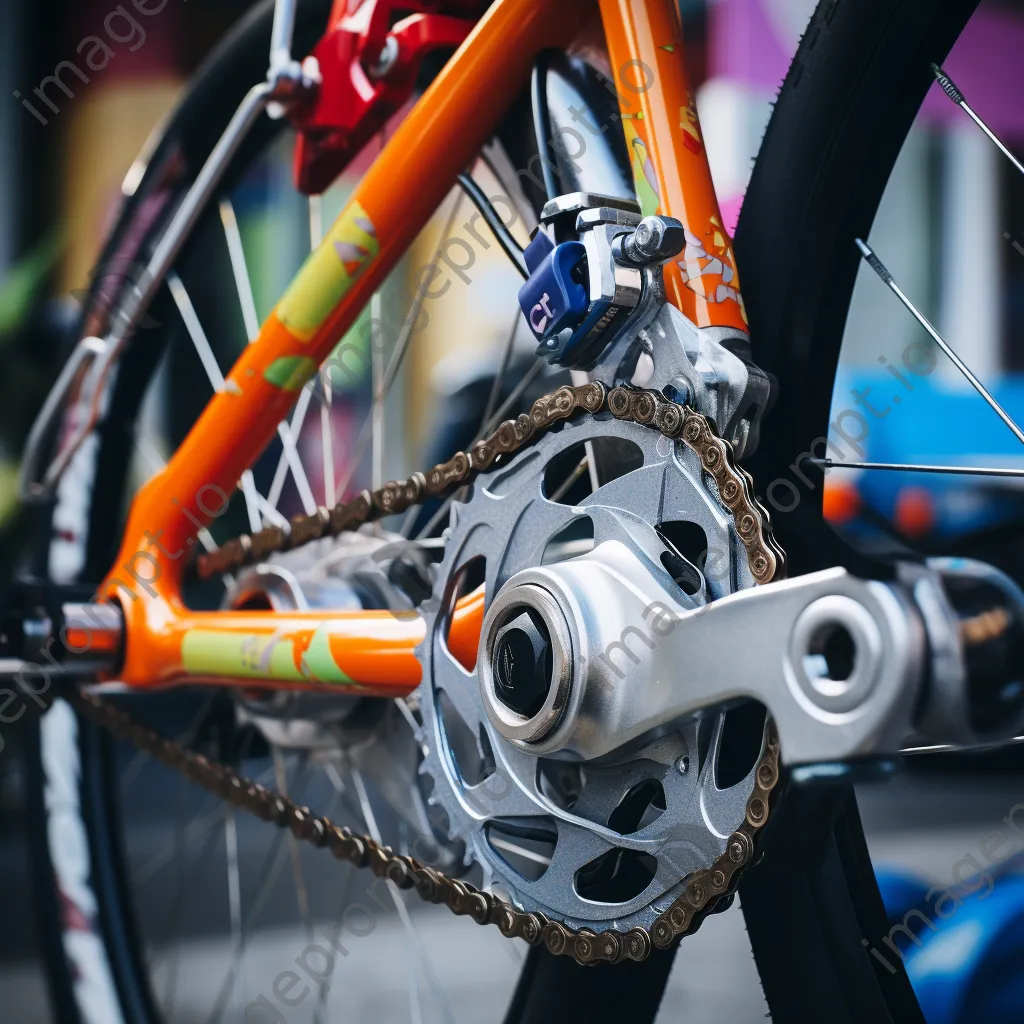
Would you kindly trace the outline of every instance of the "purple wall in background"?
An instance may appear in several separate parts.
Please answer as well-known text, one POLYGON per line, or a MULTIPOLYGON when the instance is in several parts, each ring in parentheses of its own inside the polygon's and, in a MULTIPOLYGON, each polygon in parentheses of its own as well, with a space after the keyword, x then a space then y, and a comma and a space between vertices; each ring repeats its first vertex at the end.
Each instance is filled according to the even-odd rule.
POLYGON ((709 40, 709 76, 723 76, 742 81, 763 92, 774 93, 782 82, 792 56, 784 51, 775 29, 763 8, 760 0, 719 0, 710 5, 709 40))
MULTIPOLYGON (((1024 61, 1024 17, 988 3, 974 16, 944 65, 971 105, 1000 136, 1024 142, 1024 104, 1020 97, 1020 71, 1024 61)), ((784 77, 792 55, 784 50, 784 45, 763 6, 764 0, 721 0, 711 5, 709 75, 725 76, 745 82, 762 92, 774 95, 784 77)), ((922 112, 929 120, 945 122, 965 116, 948 101, 936 84, 927 98, 922 112)))

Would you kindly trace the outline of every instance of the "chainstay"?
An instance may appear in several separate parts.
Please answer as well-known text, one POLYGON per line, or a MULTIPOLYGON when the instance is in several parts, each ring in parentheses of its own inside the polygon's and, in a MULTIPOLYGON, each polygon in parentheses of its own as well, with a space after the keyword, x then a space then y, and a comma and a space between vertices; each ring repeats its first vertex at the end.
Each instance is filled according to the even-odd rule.
POLYGON ((318 848, 328 848, 335 858, 368 869, 404 890, 414 889, 424 901, 447 906, 456 916, 468 916, 481 925, 496 925, 505 937, 522 939, 531 945, 544 945, 551 954, 571 956, 580 964, 645 960, 653 947, 666 948, 680 937, 695 931, 721 900, 733 893, 743 868, 753 860, 755 838, 767 821, 772 796, 779 779, 779 744, 774 721, 766 720, 763 751, 755 775, 755 788, 747 802, 744 822, 728 839, 725 851, 710 867, 692 872, 683 879, 683 891, 649 929, 637 927, 625 932, 574 929, 536 912, 527 912, 467 882, 451 878, 412 857, 400 855, 366 835, 357 834, 232 770, 159 735, 113 704, 85 691, 74 691, 68 697, 84 717, 231 804, 281 828, 287 827, 296 838, 318 848))
POLYGON ((713 482, 721 503, 730 514, 744 547, 752 576, 759 585, 782 577, 785 573, 785 556, 772 535, 768 513, 755 497, 751 476, 736 463, 731 443, 717 436, 708 419, 692 409, 667 400, 660 392, 622 384, 610 389, 600 381, 577 386, 564 386, 534 402, 529 412, 501 423, 491 435, 424 473, 415 473, 405 481, 389 481, 376 490, 364 490, 355 498, 332 508, 320 507, 315 514, 294 516, 288 528, 276 526, 235 537, 213 551, 200 555, 194 564, 199 577, 203 579, 265 560, 271 554, 295 549, 322 538, 355 530, 367 523, 400 513, 428 498, 446 498, 500 459, 506 460, 576 413, 598 414, 606 410, 619 419, 655 429, 667 438, 678 439, 698 455, 703 470, 713 482))

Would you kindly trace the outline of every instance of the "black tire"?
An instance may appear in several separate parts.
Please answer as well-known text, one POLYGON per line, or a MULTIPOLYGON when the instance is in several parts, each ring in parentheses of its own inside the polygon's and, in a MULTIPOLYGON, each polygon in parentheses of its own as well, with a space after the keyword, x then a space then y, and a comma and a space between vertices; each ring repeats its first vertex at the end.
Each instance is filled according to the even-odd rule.
MULTIPOLYGON (((796 480, 790 464, 826 433, 841 340, 860 260, 853 239, 867 237, 897 156, 933 79, 929 64, 942 62, 979 3, 973 0, 822 0, 805 34, 779 97, 751 179, 735 240, 757 363, 779 377, 780 400, 762 429, 762 447, 748 465, 763 495, 775 480, 796 480)), ((829 1021, 838 1024, 924 1021, 901 964, 893 974, 869 953, 889 931, 867 851, 852 789, 847 784, 819 791, 791 786, 782 797, 763 861, 742 882, 740 897, 767 1000, 775 1022, 829 1021)), ((833 534, 821 515, 821 474, 802 464, 812 481, 791 513, 773 512, 773 522, 795 574, 841 564, 862 575, 885 576, 888 565, 862 557, 833 534)))

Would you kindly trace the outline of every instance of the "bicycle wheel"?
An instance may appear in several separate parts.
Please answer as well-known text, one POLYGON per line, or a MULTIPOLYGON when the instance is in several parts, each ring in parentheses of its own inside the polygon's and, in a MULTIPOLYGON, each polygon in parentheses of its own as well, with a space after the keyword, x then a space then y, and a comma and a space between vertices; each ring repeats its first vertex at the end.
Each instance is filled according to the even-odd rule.
MULTIPOLYGON (((762 446, 749 466, 763 494, 775 480, 799 482, 792 463, 827 435, 845 325, 861 260, 853 239, 867 238, 896 160, 934 78, 929 65, 942 63, 978 6, 977 0, 910 0, 906 2, 825 0, 813 16, 780 93, 754 169, 735 238, 757 361, 779 377, 781 400, 766 424, 762 446)), ((741 883, 740 897, 765 993, 775 1021, 917 1021, 924 1020, 899 959, 892 972, 870 954, 869 941, 889 931, 866 847, 852 787, 842 784, 824 788, 790 787, 781 800, 776 831, 762 864, 741 883)), ((810 482, 791 511, 788 496, 774 506, 773 521, 796 573, 841 564, 862 575, 883 577, 889 566, 841 539, 822 516, 822 472, 806 461, 799 464, 810 482)))
MULTIPOLYGON (((313 921, 329 918, 328 938, 340 912, 362 900, 382 916, 376 937, 359 939, 352 955, 371 973, 375 957, 396 964, 377 986, 386 1016, 452 1019, 441 978, 461 969, 457 960, 435 956, 448 940, 430 921, 448 922, 445 914, 408 917, 400 900, 389 901, 332 864, 218 810, 191 787, 133 756, 57 701, 30 748, 35 879, 56 1016, 69 1024, 239 1019, 243 1011, 258 1020, 276 979, 305 945, 313 921), (411 948, 409 969, 383 945, 384 932, 411 948), (227 934, 221 941, 210 931, 223 920, 227 934), (278 936, 271 948, 260 935, 278 936)), ((214 203, 192 233, 119 367, 101 425, 72 467, 41 533, 35 568, 39 576, 64 584, 96 582, 115 553, 126 500, 186 431, 206 400, 196 381, 213 383, 252 333, 258 307, 284 285, 308 250, 300 240, 328 218, 333 192, 308 208, 299 195, 274 186, 291 143, 282 121, 262 120, 232 160, 214 203), (271 280, 247 280, 246 258, 269 245, 289 249, 271 280)), ((430 831, 416 773, 416 748, 396 708, 335 708, 348 724, 346 765, 282 733, 276 745, 239 722, 220 696, 192 691, 132 701, 145 719, 218 758, 232 760, 268 781, 400 846, 412 834, 430 831), (373 737, 386 764, 373 765, 366 737, 373 737)), ((83 316, 82 333, 100 333, 141 269, 248 88, 264 78, 273 8, 263 2, 213 53, 133 175, 132 187, 98 264, 83 316)), ((306 392, 289 423, 303 455, 278 444, 255 469, 256 510, 237 498, 223 520, 238 531, 309 506, 311 488, 341 489, 345 472, 366 473, 366 461, 325 467, 327 431, 310 461, 298 419, 320 422, 306 392)), ((374 607, 416 596, 415 564, 399 582, 388 579, 370 546, 339 576, 328 573, 320 583, 335 588, 334 599, 374 607)), ((501 1019, 522 960, 495 934, 476 942, 474 954, 488 958, 487 991, 474 990, 473 1019, 501 1019)), ((536 150, 528 102, 515 103, 480 168, 498 186, 505 169, 526 167, 536 150)), ((560 993, 604 991, 604 1005, 614 1005, 621 975, 594 986, 595 976, 560 961, 543 975, 560 993)), ((330 0, 303 0, 298 6, 294 52, 305 54, 325 30, 330 0)), ((365 389, 335 393, 331 430, 366 412, 365 389)), ((338 1011, 328 985, 296 1012, 318 1020, 338 1011)), ((668 964, 662 956, 643 968, 654 1010, 668 964)), ((459 207, 448 202, 434 227, 443 241, 459 207)), ((528 1021, 547 1011, 516 1004, 509 1019, 528 1021)), ((216 585, 193 593, 197 602, 216 605, 222 596, 216 585)), ((495 401, 504 400, 514 384, 515 356, 507 384, 495 379, 495 401)), ((528 225, 531 205, 515 187, 510 194, 528 225)), ((545 994, 532 966, 528 991, 545 994)), ((534 201, 544 197, 526 177, 534 201)), ((514 273, 491 264, 487 274, 514 273)))
MULTIPOLYGON (((831 242, 849 225, 864 232, 926 85, 928 61, 943 59, 974 5, 907 3, 892 13, 879 0, 854 11, 849 3, 827 2, 817 14, 787 82, 752 183, 737 241, 759 357, 781 379, 783 399, 754 467, 757 478, 771 480, 807 442, 803 426, 826 424, 841 330, 830 361, 821 324, 840 325, 849 300, 842 283, 853 276, 836 244, 834 275, 816 276, 818 291, 795 282, 803 251, 791 238, 831 242), (849 81, 861 83, 851 94, 877 102, 886 113, 868 128, 851 115, 849 81), (807 395, 810 383, 828 390, 812 404, 819 418, 804 421, 785 395, 807 395), (864 169, 864 149, 876 158, 860 180, 849 177, 853 151, 864 169), (786 237, 786 263, 779 260, 778 238, 786 237), (807 156, 791 179, 793 160, 796 152, 807 156), (907 55, 921 56, 923 72, 907 55)), ((154 990, 152 970, 142 953, 152 942, 141 932, 113 779, 124 766, 104 740, 60 706, 45 719, 37 767, 39 806, 48 808, 37 829, 42 896, 52 928, 52 966, 61 1012, 70 1020, 158 1021, 176 1012, 175 999, 154 990), (87 856, 68 859, 57 828, 72 832, 87 856), (95 912, 93 921, 70 912, 65 898, 73 893, 95 912)), ((778 1019, 915 1020, 918 1014, 904 974, 883 976, 859 940, 883 916, 850 796, 844 791, 803 792, 790 788, 764 864, 744 885, 741 895, 769 1004, 778 1019), (811 963, 814 983, 800 982, 811 963)), ((80 464, 78 509, 70 485, 60 494, 55 517, 64 532, 57 543, 44 545, 52 577, 55 555, 63 559, 63 578, 98 579, 114 554, 132 430, 144 391, 158 364, 160 346, 134 346, 121 369, 96 446, 80 464)), ((170 124, 124 214, 108 253, 140 223, 145 197, 160 193, 162 155, 179 175, 182 152, 188 166, 198 166, 247 86, 262 76, 270 14, 264 9, 226 45, 170 124), (204 95, 203 80, 218 87, 204 95)), ((509 1021, 547 1020, 557 1009, 584 1006, 580 1019, 651 1019, 657 1009, 673 951, 658 953, 642 963, 584 969, 535 947, 530 953, 511 1006, 509 1021)), ((176 696, 174 715, 155 701, 143 715, 167 729, 175 715, 182 734, 227 761, 254 761, 267 733, 237 728, 237 720, 201 696, 176 696)), ((820 515, 804 505, 803 517, 781 527, 801 571, 822 564, 868 564, 825 538, 820 515)), ((386 603, 396 581, 379 577, 380 561, 345 570, 346 597, 386 603)), ((191 286, 185 267, 151 313, 157 323, 188 327, 191 286)), ((265 759, 262 769, 291 791, 307 783, 309 757, 265 759)), ((524 167, 535 142, 514 114, 500 134, 510 161, 524 167)), ((237 878, 228 886, 234 949, 250 945, 239 912, 241 889, 237 878)), ((311 0, 302 6, 299 40, 310 45, 327 8, 311 0)), ((227 1011, 235 996, 236 968, 214 994, 209 1020, 227 1011)), ((241 182, 267 136, 238 155, 224 189, 241 182)), ((356 796, 364 823, 371 830, 373 792, 353 779, 342 789, 356 796)), ((225 823, 222 844, 229 873, 237 862, 238 825, 225 823)), ((259 519, 238 500, 225 529, 259 519)), ((170 207, 188 176, 171 177, 170 207)), ((401 831, 403 815, 377 823, 401 831)), ((376 720, 351 723, 364 730, 384 727, 376 720)), ((267 862, 285 864, 278 847, 267 862)), ((159 217, 146 239, 159 237, 159 217)), ((270 707, 248 710, 267 719, 270 707)), ((293 501, 304 500, 297 479, 293 501)))

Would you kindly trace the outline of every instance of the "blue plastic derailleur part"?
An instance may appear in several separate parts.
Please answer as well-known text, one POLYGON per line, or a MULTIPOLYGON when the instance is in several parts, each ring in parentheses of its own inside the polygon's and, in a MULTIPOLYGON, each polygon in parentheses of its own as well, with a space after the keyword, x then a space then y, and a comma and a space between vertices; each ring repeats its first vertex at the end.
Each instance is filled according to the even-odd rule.
POLYGON ((586 250, 582 242, 570 241, 555 245, 543 231, 538 230, 523 253, 530 275, 518 292, 520 305, 530 327, 538 341, 557 336, 563 329, 576 327, 584 320, 589 304, 588 289, 586 283, 586 250))
POLYGON ((519 302, 529 325, 539 343, 537 354, 546 357, 550 362, 565 366, 585 366, 598 355, 604 344, 605 333, 614 322, 631 311, 605 300, 590 300, 585 245, 577 240, 555 245, 543 231, 537 231, 524 253, 530 276, 519 290, 519 302))

